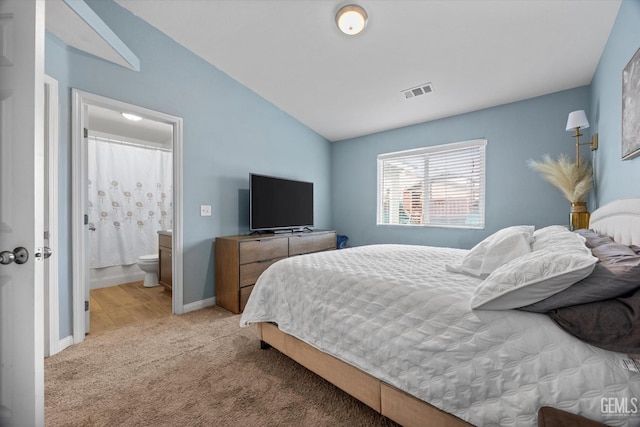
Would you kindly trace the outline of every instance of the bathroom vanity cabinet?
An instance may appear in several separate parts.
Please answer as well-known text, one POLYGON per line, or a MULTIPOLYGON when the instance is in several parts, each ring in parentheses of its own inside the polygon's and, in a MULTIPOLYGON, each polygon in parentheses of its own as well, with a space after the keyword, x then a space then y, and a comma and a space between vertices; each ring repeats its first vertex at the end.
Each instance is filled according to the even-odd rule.
POLYGON ((336 231, 312 231, 281 234, 226 236, 228 237, 217 237, 215 241, 215 290, 216 304, 234 313, 239 313, 243 311, 255 283, 261 273, 278 260, 292 256, 336 249, 336 231))
POLYGON ((165 286, 168 290, 172 290, 172 232, 160 231, 159 233, 158 272, 158 280, 161 285, 165 286))

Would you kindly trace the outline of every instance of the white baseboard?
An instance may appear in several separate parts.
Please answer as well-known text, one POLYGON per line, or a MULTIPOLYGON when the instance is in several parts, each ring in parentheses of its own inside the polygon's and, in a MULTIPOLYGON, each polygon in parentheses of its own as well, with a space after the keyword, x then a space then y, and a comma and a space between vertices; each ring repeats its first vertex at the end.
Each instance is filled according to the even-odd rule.
POLYGON ((59 340, 58 339, 57 346, 52 346, 51 351, 52 353, 48 355, 50 356, 49 357, 60 352, 74 344, 73 341, 73 336, 71 335, 59 340))
POLYGON ((211 297, 213 298, 209 298, 191 303, 187 304, 183 306, 183 313, 187 313, 188 312, 197 310, 215 305, 216 301, 215 297, 211 297))
POLYGON ((144 272, 140 270, 136 264, 130 265, 122 265, 100 268, 91 268, 89 271, 89 275, 90 289, 96 289, 113 286, 125 283, 129 283, 144 280, 144 272))

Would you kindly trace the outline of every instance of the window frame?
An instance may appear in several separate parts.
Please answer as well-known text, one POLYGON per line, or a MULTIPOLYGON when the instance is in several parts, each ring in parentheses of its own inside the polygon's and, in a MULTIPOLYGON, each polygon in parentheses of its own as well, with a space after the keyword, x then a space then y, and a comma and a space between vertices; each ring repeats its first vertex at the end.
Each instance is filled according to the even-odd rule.
MULTIPOLYGON (((486 172, 487 168, 486 153, 487 139, 481 138, 471 140, 442 144, 414 149, 378 154, 377 159, 377 168, 376 189, 377 193, 376 210, 376 222, 378 226, 425 227, 467 229, 484 229, 486 222, 485 208, 486 204, 486 172), (421 191, 421 223, 398 223, 384 222, 385 213, 383 207, 385 200, 384 194, 385 190, 382 174, 385 161, 396 159, 422 158, 426 165, 428 156, 445 155, 454 151, 474 147, 479 149, 481 171, 478 173, 479 197, 479 205, 477 214, 479 219, 477 224, 460 224, 439 222, 439 223, 425 222, 429 215, 428 198, 424 191, 421 191)), ((429 181, 429 176, 425 169, 422 179, 422 189, 429 181)))

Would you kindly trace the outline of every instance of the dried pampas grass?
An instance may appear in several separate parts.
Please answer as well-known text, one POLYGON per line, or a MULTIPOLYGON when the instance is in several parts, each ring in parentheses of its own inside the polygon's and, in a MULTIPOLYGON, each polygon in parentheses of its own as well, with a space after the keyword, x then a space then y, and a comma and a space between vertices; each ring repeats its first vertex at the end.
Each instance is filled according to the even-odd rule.
POLYGON ((592 171, 590 166, 583 162, 579 165, 569 159, 566 155, 562 154, 557 160, 551 159, 549 155, 544 155, 542 161, 529 160, 527 165, 542 174, 543 178, 559 189, 568 200, 573 203, 581 202, 585 201, 592 187, 592 171))

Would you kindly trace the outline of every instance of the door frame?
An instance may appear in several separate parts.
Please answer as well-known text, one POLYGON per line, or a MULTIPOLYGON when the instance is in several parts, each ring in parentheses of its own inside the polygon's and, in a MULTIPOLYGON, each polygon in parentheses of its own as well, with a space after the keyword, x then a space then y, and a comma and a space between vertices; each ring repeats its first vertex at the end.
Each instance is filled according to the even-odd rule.
POLYGON ((87 194, 86 189, 88 158, 83 129, 88 120, 87 114, 88 106, 95 106, 120 111, 127 111, 142 117, 173 125, 173 207, 174 211, 172 241, 173 254, 172 259, 172 311, 175 315, 184 313, 183 296, 183 126, 182 118, 124 102, 72 88, 72 227, 73 287, 73 341, 78 344, 84 340, 86 328, 85 311, 85 285, 88 278, 89 264, 88 228, 84 223, 84 217, 87 212, 87 194))
POLYGON ((48 189, 48 229, 49 233, 48 244, 52 254, 46 262, 45 271, 45 297, 44 301, 45 311, 44 322, 45 356, 51 356, 62 350, 64 346, 60 344, 59 311, 59 278, 58 274, 59 268, 59 259, 58 189, 59 136, 58 131, 58 81, 45 74, 44 78, 45 86, 45 111, 45 139, 47 156, 45 160, 48 166, 48 174, 45 183, 48 189))

